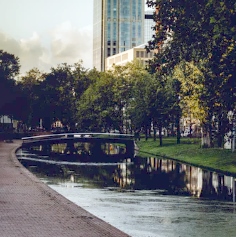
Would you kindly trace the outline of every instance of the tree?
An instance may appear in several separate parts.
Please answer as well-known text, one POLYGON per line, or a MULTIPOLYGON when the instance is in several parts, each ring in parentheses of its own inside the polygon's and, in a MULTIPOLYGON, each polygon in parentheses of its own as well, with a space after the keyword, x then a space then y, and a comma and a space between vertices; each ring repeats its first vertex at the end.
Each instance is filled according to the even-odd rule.
POLYGON ((79 64, 72 66, 65 63, 57 66, 57 68, 51 68, 51 73, 47 74, 45 80, 41 85, 42 95, 41 99, 44 103, 44 120, 47 121, 47 128, 50 128, 51 124, 56 120, 60 120, 64 126, 68 126, 69 128, 73 130, 75 129, 77 108, 76 105, 77 98, 78 78, 73 75, 73 70, 76 70, 75 75, 77 75, 81 69, 79 64))
POLYGON ((190 63, 184 61, 174 67, 173 76, 175 78, 181 83, 180 88, 180 105, 182 109, 184 117, 185 116, 190 116, 190 112, 195 118, 199 118, 202 122, 205 118, 205 108, 202 107, 201 96, 203 92, 204 84, 204 76, 202 72, 192 62, 190 63))
POLYGON ((114 97, 113 89, 115 81, 112 75, 105 72, 99 74, 100 75, 86 90, 83 94, 78 102, 78 126, 81 131, 90 130, 100 132, 109 130, 113 128, 117 128, 117 120, 114 97))
MULTIPOLYGON (((201 2, 196 0, 192 1, 184 0, 180 1, 176 0, 172 1, 159 0, 155 1, 147 1, 148 6, 156 7, 158 11, 154 15, 154 19, 157 23, 155 27, 156 33, 153 40, 148 43, 147 50, 157 49, 154 60, 150 62, 150 70, 153 71, 158 69, 163 73, 171 73, 175 66, 184 61, 189 63, 193 62, 202 73, 204 77, 202 94, 200 96, 200 101, 202 102, 206 117, 203 121, 203 127, 204 133, 211 137, 212 123, 213 115, 219 120, 223 129, 228 111, 235 111, 235 29, 235 1, 232 0, 228 1, 206 0, 201 2), (188 34, 188 38, 183 36, 188 34)), ((208 140, 208 146, 213 145, 208 140)))
POLYGON ((19 58, 2 50, 0 50, 0 92, 1 96, 0 105, 0 114, 3 115, 13 115, 14 113, 13 109, 14 107, 12 105, 16 98, 15 87, 15 78, 19 73, 20 67, 19 58))
POLYGON ((130 116, 133 130, 135 131, 139 131, 142 129, 145 131, 146 139, 148 138, 148 129, 150 128, 151 124, 151 119, 149 106, 150 102, 151 94, 151 88, 153 88, 153 82, 152 77, 144 68, 140 68, 137 72, 138 74, 134 79, 134 84, 132 88, 132 96, 129 108, 128 107, 128 112, 130 116))
POLYGON ((120 132, 121 133, 126 133, 131 132, 131 129, 128 120, 130 120, 129 118, 128 109, 129 109, 132 98, 132 90, 135 79, 139 72, 137 68, 141 68, 138 61, 137 62, 127 63, 126 65, 122 66, 114 66, 112 71, 108 72, 109 74, 113 75, 115 81, 114 85, 112 89, 114 94, 115 108, 117 120, 117 128, 120 132))
POLYGON ((73 68, 72 73, 73 76, 77 82, 75 85, 76 85, 75 90, 77 98, 79 100, 82 95, 90 85, 100 78, 100 72, 95 69, 95 68, 91 70, 87 70, 82 67, 80 63, 76 63, 73 68))
POLYGON ((137 74, 135 78, 133 78, 134 83, 132 93, 131 107, 129 110, 131 117, 133 126, 137 129, 143 128, 145 130, 146 138, 148 137, 148 130, 150 130, 151 124, 153 122, 154 135, 154 139, 156 139, 156 129, 158 128, 160 144, 162 147, 162 129, 169 126, 168 125, 177 117, 173 117, 172 114, 176 113, 176 94, 172 92, 174 91, 173 86, 171 82, 171 78, 165 77, 158 73, 152 75, 144 68, 137 68, 137 74))
POLYGON ((122 133, 126 133, 129 132, 136 127, 133 122, 136 118, 133 121, 132 114, 133 101, 135 101, 134 96, 133 89, 136 82, 144 77, 148 74, 144 67, 141 67, 141 63, 137 62, 131 62, 124 66, 115 66, 111 71, 100 73, 93 73, 93 76, 96 76, 94 81, 85 92, 79 101, 79 123, 82 127, 90 128, 90 130, 103 131, 114 130, 114 129, 118 130, 122 133), (132 128, 130 125, 130 121, 132 118, 132 128))
POLYGON ((24 106, 24 110, 19 114, 19 117, 30 127, 35 127, 39 126, 41 117, 42 117, 43 113, 43 109, 44 105, 41 102, 41 92, 40 94, 41 84, 45 78, 45 74, 41 72, 36 68, 34 68, 30 70, 23 76, 21 76, 19 81, 18 82, 18 87, 20 88, 21 92, 21 97, 19 102, 24 106))
POLYGON ((0 50, 0 74, 2 78, 9 79, 13 79, 19 74, 20 66, 19 58, 13 55, 3 51, 4 50, 0 50))

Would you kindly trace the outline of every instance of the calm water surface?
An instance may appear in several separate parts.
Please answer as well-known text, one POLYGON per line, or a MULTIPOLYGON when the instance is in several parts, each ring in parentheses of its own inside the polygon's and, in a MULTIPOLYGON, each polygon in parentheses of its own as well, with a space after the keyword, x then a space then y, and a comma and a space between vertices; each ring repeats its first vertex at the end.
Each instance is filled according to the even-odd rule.
POLYGON ((175 162, 170 160, 154 158, 142 158, 136 157, 132 159, 90 161, 83 159, 76 159, 53 157, 37 152, 26 150, 19 150, 17 155, 22 164, 53 189, 81 207, 130 235, 134 237, 163 237, 204 236, 209 237, 236 236, 235 180, 236 178, 203 170, 199 168, 175 162))

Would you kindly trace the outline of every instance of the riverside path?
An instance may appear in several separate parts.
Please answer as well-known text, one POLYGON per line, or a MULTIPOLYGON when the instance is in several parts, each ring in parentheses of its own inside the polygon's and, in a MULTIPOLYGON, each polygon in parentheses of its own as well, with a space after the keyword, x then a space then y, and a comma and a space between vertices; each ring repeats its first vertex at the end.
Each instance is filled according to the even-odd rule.
POLYGON ((11 143, 0 142, 0 236, 3 237, 86 237, 126 237, 128 235, 119 230, 86 211, 68 200, 47 186, 20 164, 15 155, 16 149, 21 145, 21 141, 15 140, 11 143))

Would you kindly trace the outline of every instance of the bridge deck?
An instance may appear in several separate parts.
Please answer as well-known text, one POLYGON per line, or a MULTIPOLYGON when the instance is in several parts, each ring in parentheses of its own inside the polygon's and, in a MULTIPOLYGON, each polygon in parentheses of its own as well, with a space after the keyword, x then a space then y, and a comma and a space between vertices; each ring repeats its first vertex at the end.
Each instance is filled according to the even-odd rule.
POLYGON ((97 140, 104 139, 107 141, 120 141, 133 140, 134 136, 129 134, 125 134, 109 133, 63 133, 59 134, 41 135, 40 136, 24 137, 22 139, 23 143, 33 143, 37 141, 50 141, 64 139, 62 140, 73 139, 84 140, 85 142, 88 138, 88 140, 97 139, 97 140))
POLYGON ((54 144, 62 144, 66 143, 70 152, 71 153, 72 153, 76 152, 74 147, 74 143, 80 142, 83 143, 92 143, 97 146, 97 149, 92 152, 93 156, 94 155, 102 154, 102 149, 101 144, 122 144, 126 146, 126 150, 125 153, 123 153, 125 157, 132 157, 134 156, 135 148, 135 143, 132 135, 122 134, 100 133, 64 133, 62 134, 57 134, 38 136, 28 137, 22 138, 23 142, 23 147, 28 147, 41 145, 48 146, 46 149, 51 151, 51 146, 54 144))

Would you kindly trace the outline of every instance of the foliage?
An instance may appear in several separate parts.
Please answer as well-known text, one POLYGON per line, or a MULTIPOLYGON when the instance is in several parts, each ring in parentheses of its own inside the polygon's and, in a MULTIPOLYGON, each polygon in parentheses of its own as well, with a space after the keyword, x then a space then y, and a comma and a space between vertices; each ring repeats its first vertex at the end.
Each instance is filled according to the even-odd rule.
POLYGON ((39 90, 41 82, 44 80, 44 74, 37 69, 38 68, 34 68, 30 70, 24 74, 26 75, 21 76, 19 81, 18 82, 18 87, 21 92, 21 97, 19 98, 19 102, 24 109, 18 114, 18 119, 20 119, 24 121, 28 126, 33 127, 39 126, 39 120, 41 117, 43 111, 41 107, 39 90))
POLYGON ((0 105, 0 115, 11 115, 15 114, 15 110, 14 105, 15 101, 17 101, 17 91, 15 85, 15 77, 19 74, 20 66, 19 58, 2 50, 0 50, 0 92, 1 96, 0 105))
POLYGON ((187 117, 191 113, 195 118, 199 118, 200 121, 204 121, 205 117, 206 117, 205 112, 205 108, 203 108, 203 105, 201 100, 201 96, 203 92, 204 84, 204 77, 201 71, 191 62, 192 63, 184 62, 184 61, 175 66, 173 73, 174 78, 175 78, 180 81, 181 85, 180 92, 180 105, 182 109, 183 113, 183 115, 187 117))
POLYGON ((151 76, 147 73, 139 77, 137 77, 135 81, 132 94, 133 94, 133 98, 131 101, 130 107, 128 109, 130 116, 133 130, 139 130, 143 127, 144 128, 148 127, 151 122, 151 118, 149 115, 149 111, 150 91, 150 87, 152 87, 152 80, 151 76))
POLYGON ((48 127, 53 121, 60 120, 64 126, 66 126, 70 129, 74 130, 75 129, 77 109, 76 105, 78 96, 79 98, 87 86, 85 83, 86 79, 85 78, 86 69, 82 68, 80 63, 77 63, 72 66, 65 63, 60 65, 56 68, 52 68, 50 73, 46 75, 45 79, 41 85, 41 92, 43 96, 40 98, 43 100, 44 108, 45 121, 47 121, 48 127))
POLYGON ((83 94, 81 98, 78 102, 78 129, 85 131, 91 130, 96 131, 100 131, 105 130, 114 126, 116 118, 116 111, 114 111, 114 102, 113 97, 114 99, 113 91, 110 89, 113 88, 115 82, 113 78, 108 76, 106 73, 102 73, 99 79, 92 83, 83 94))
POLYGON ((21 118, 28 126, 33 127, 39 126, 40 119, 43 119, 43 125, 46 129, 50 129, 53 122, 59 120, 70 129, 75 129, 77 110, 76 103, 87 88, 94 79, 90 79, 87 70, 84 69, 79 62, 72 65, 67 65, 66 63, 59 65, 55 68, 51 68, 51 72, 46 74, 41 72, 35 68, 31 70, 21 77, 18 85, 22 92, 24 98, 21 98, 21 102, 25 109, 23 114, 21 114, 21 118))
POLYGON ((155 1, 147 1, 148 6, 156 7, 157 11, 154 15, 154 19, 156 23, 154 39, 148 43, 147 50, 156 50, 155 58, 150 63, 150 72, 160 70, 162 74, 172 74, 174 68, 181 64, 186 65, 185 68, 192 63, 200 72, 203 76, 202 87, 202 91, 198 94, 198 98, 192 98, 192 102, 196 101, 196 107, 198 102, 199 106, 205 111, 201 111, 206 118, 201 118, 204 129, 211 139, 212 122, 213 116, 218 119, 219 127, 226 127, 218 133, 223 137, 225 132, 228 130, 226 121, 229 110, 235 111, 235 66, 236 62, 235 55, 235 0, 226 1, 206 0, 201 2, 196 0, 192 1, 183 0, 181 1, 176 0, 172 1, 157 0, 155 1))
POLYGON ((13 54, 10 54, 2 50, 0 50, 0 72, 1 78, 9 79, 13 79, 19 74, 20 66, 19 58, 14 56, 13 54))
MULTIPOLYGON (((147 78, 147 73, 139 60, 134 60, 133 62, 129 62, 124 66, 114 66, 114 70, 110 72, 113 75, 116 82, 113 89, 115 96, 116 108, 120 118, 119 125, 119 131, 124 132, 124 128, 128 132, 135 128, 134 120, 131 113, 133 106, 134 108, 135 94, 135 84, 141 79, 147 78), (131 123, 128 125, 129 121, 131 123)), ((141 90, 141 88, 138 89, 141 90)))

